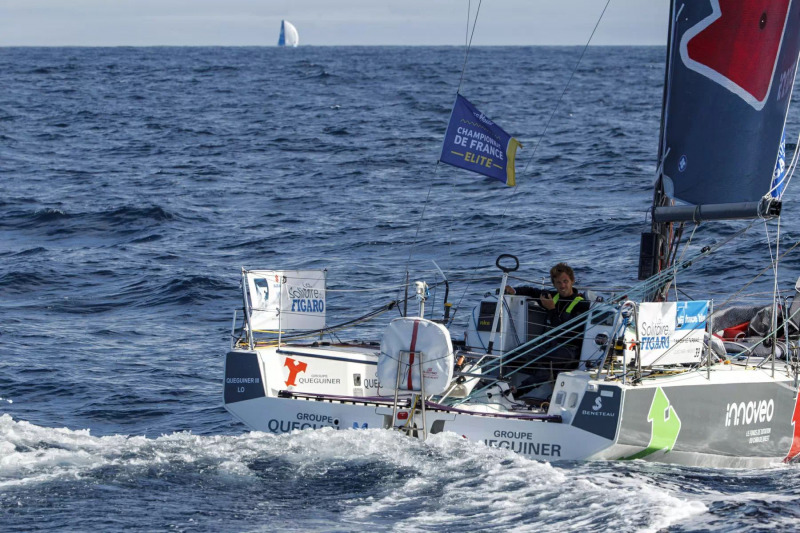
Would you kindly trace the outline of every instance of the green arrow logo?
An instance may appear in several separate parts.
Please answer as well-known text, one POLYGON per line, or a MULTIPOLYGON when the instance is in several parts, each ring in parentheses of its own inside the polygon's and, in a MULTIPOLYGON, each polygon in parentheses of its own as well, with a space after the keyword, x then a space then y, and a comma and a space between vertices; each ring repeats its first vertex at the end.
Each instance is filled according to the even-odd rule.
POLYGON ((651 423, 651 437, 647 448, 631 456, 622 458, 628 460, 639 459, 647 456, 659 451, 664 450, 666 454, 673 448, 677 440, 681 427, 681 422, 675 410, 670 404, 669 399, 659 386, 654 395, 648 414, 647 421, 651 423))

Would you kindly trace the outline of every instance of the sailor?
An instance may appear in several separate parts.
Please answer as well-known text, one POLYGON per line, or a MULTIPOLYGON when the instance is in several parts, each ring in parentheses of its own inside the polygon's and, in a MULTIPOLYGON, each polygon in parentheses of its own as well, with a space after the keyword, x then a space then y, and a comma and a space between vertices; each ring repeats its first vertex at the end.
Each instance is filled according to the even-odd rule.
MULTIPOLYGON (((550 271, 551 281, 556 291, 554 295, 545 290, 529 286, 512 287, 506 285, 506 293, 538 298, 540 305, 547 311, 545 331, 555 328, 589 311, 589 302, 573 288, 575 278, 573 269, 567 264, 562 262, 552 267, 550 271)), ((562 332, 549 341, 547 345, 536 351, 545 355, 537 360, 532 367, 542 369, 533 376, 534 381, 554 381, 558 372, 577 369, 582 345, 583 327, 578 326, 574 331, 562 332)))

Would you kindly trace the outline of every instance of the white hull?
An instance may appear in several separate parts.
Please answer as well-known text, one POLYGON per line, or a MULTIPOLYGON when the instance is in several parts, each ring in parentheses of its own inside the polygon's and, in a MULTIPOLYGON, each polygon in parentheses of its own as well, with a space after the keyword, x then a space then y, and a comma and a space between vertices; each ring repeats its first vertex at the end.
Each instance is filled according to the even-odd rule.
MULTIPOLYGON (((535 460, 552 461, 640 459, 688 465, 720 467, 760 467, 785 460, 796 439, 793 422, 796 394, 793 381, 780 364, 773 379, 771 369, 749 369, 735 365, 717 365, 708 372, 704 369, 646 379, 635 385, 595 378, 595 372, 572 372, 559 375, 548 412, 512 410, 510 401, 487 399, 453 408, 429 406, 425 418, 427 434, 449 431, 486 445, 507 448, 535 460)), ((324 427, 343 429, 387 428, 405 426, 419 428, 411 434, 422 436, 422 416, 418 409, 412 413, 407 401, 401 401, 398 419, 393 419, 393 394, 378 387, 376 375, 378 346, 282 346, 230 352, 226 363, 225 408, 252 430, 280 433, 324 427)), ((495 390, 494 399, 503 397, 495 390)))

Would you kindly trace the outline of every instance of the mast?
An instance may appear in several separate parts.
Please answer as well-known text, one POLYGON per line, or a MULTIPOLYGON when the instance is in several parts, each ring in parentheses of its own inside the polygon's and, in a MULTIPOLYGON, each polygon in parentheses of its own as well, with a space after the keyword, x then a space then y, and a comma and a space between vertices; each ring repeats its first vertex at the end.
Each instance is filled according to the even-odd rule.
MULTIPOLYGON (((657 169, 652 206, 652 212, 656 207, 665 205, 668 201, 663 186, 663 159, 665 151, 665 129, 667 102, 669 97, 670 79, 673 52, 675 9, 674 2, 670 1, 670 8, 667 39, 664 80, 657 163, 657 169)), ((638 279, 643 281, 656 274, 661 270, 667 256, 666 247, 671 227, 670 223, 657 222, 653 216, 650 231, 641 233, 638 279)))

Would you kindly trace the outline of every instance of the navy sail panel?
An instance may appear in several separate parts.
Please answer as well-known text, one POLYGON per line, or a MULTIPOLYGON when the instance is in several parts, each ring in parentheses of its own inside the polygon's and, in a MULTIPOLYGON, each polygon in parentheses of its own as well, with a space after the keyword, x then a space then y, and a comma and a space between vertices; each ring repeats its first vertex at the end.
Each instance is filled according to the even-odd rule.
POLYGON ((701 0, 689 2, 675 0, 673 7, 674 19, 663 121, 662 174, 666 194, 681 203, 696 205, 758 203, 770 190, 795 76, 800 45, 800 8, 798 0, 701 0))
POLYGON ((285 28, 286 21, 282 19, 281 24, 280 33, 279 35, 278 46, 286 46, 286 26, 285 28))

